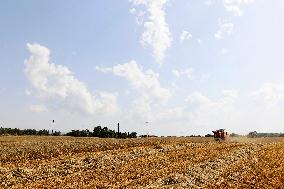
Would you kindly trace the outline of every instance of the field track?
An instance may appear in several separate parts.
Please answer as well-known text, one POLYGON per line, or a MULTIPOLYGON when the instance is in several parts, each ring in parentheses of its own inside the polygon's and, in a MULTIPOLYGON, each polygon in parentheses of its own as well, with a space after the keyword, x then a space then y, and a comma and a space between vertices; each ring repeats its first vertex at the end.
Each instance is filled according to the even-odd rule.
POLYGON ((0 188, 7 188, 284 188, 284 139, 280 138, 249 139, 243 138, 234 139, 227 143, 219 143, 210 138, 194 138, 180 137, 118 140, 118 139, 81 138, 63 137, 0 137, 0 188))

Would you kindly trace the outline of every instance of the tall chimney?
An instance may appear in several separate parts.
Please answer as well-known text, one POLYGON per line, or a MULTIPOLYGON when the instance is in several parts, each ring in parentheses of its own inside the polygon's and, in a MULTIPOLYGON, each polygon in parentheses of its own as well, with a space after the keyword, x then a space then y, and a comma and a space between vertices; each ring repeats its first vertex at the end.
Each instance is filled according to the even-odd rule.
POLYGON ((118 133, 119 135, 120 131, 119 128, 120 130, 119 126, 119 122, 118 124, 118 133))

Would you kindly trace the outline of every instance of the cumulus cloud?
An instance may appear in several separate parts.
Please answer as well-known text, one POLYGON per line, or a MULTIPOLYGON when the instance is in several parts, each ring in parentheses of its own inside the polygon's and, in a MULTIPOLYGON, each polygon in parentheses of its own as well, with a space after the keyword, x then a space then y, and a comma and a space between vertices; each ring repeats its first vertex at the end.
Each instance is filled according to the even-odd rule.
MULTIPOLYGON (((60 65, 55 64, 50 62, 50 51, 48 48, 38 44, 32 44, 28 43, 27 47, 31 55, 24 63, 25 64, 25 68, 24 72, 31 84, 32 89, 29 94, 34 95, 44 102, 49 106, 53 108, 66 109, 75 112, 77 111, 89 114, 99 113, 97 112, 111 113, 117 111, 116 96, 113 94, 101 93, 96 97, 93 95, 91 93, 83 82, 79 81, 74 75, 66 66, 60 65)), ((33 107, 34 110, 39 109, 37 108, 33 107)))
POLYGON ((184 69, 179 69, 181 70, 174 69, 172 70, 172 74, 177 78, 185 77, 189 79, 190 80, 196 80, 200 81, 208 79, 210 76, 207 74, 197 74, 193 68, 186 68, 184 69))
POLYGON ((266 132, 283 132, 283 125, 284 119, 283 115, 284 111, 284 81, 279 81, 277 82, 269 82, 265 83, 255 90, 248 94, 248 98, 250 106, 247 114, 246 121, 254 122, 251 125, 255 127, 255 130, 260 130, 266 132))
POLYGON ((266 106, 271 107, 272 107, 280 105, 284 105, 284 84, 282 83, 266 83, 258 89, 250 93, 249 96, 253 99, 259 103, 264 103, 266 106))
POLYGON ((171 96, 172 95, 169 89, 162 87, 159 80, 159 75, 150 69, 145 70, 136 63, 137 62, 133 60, 123 64, 119 64, 114 66, 110 68, 104 68, 96 67, 97 70, 105 73, 109 72, 117 76, 125 78, 130 84, 130 85, 134 91, 138 92, 139 95, 132 100, 131 106, 129 109, 132 111, 126 111, 127 117, 142 122, 146 120, 151 121, 157 120, 157 116, 158 112, 161 112, 171 96))
MULTIPOLYGON (((239 94, 236 90, 223 90, 219 96, 210 96, 203 92, 194 92, 185 98, 185 101, 182 105, 174 107, 170 107, 158 109, 154 114, 157 120, 157 124, 164 125, 160 128, 166 127, 168 132, 177 133, 177 134, 181 131, 188 133, 205 134, 210 133, 213 129, 222 128, 228 129, 230 132, 234 132, 242 134, 247 134, 248 132, 256 130, 260 132, 283 132, 283 123, 284 119, 283 115, 284 109, 284 84, 280 82, 278 83, 267 83, 262 86, 248 95, 248 93, 239 94)), ((156 131, 159 133, 162 131, 158 130, 156 131)))
POLYGON ((158 79, 160 75, 156 73, 150 69, 145 71, 144 71, 142 67, 139 67, 136 61, 132 60, 132 61, 123 64, 119 64, 110 68, 104 68, 96 67, 97 70, 105 73, 110 72, 117 76, 123 77, 127 79, 130 83, 133 89, 134 89, 140 93, 143 97, 144 98, 151 102, 165 102, 170 98, 171 94, 169 90, 165 88, 161 87, 160 83, 158 79))
POLYGON ((215 126, 221 127, 226 126, 226 122, 230 122, 230 119, 233 115, 234 117, 233 112, 235 108, 235 103, 238 97, 238 95, 237 91, 233 90, 223 90, 221 94, 223 95, 220 98, 216 99, 212 99, 203 94, 199 92, 195 92, 188 96, 185 100, 188 104, 188 106, 191 110, 192 120, 191 119, 192 124, 196 125, 197 126, 202 126, 210 128, 210 127, 215 126))
POLYGON ((32 112, 38 113, 43 112, 48 112, 48 110, 46 106, 44 105, 30 105, 29 110, 32 112))
POLYGON ((132 8, 128 11, 132 14, 135 14, 136 13, 136 9, 134 8, 132 8))
POLYGON ((211 100, 206 96, 199 92, 193 92, 192 94, 185 98, 185 101, 190 103, 191 105, 195 105, 200 106, 206 104, 206 105, 211 104, 211 100))
POLYGON ((226 11, 227 11, 233 14, 233 16, 241 16, 243 15, 243 11, 242 11, 241 7, 245 5, 248 5, 254 2, 254 0, 206 0, 204 3, 205 5, 210 6, 220 2, 221 3, 222 3, 226 11))
POLYGON ((190 40, 192 38, 192 34, 189 32, 184 30, 181 34, 180 37, 180 41, 182 42, 186 40, 190 40))
POLYGON ((224 38, 225 36, 229 36, 233 34, 234 30, 234 24, 232 23, 223 23, 219 22, 219 26, 220 24, 219 30, 215 33, 214 37, 215 35, 215 38, 219 40, 224 38))
POLYGON ((184 76, 185 76, 191 80, 197 79, 196 78, 196 77, 194 73, 194 69, 192 68, 186 68, 188 69, 179 70, 173 69, 172 72, 174 75, 175 76, 179 78, 179 77, 184 76))
POLYGON ((144 30, 144 31, 142 35, 141 40, 142 45, 146 46, 150 46, 152 48, 153 54, 154 57, 157 62, 162 63, 165 57, 165 53, 167 49, 171 46, 171 34, 167 22, 166 24, 165 14, 165 10, 164 6, 166 5, 167 1, 167 0, 128 0, 136 6, 143 5, 145 6, 149 15, 147 19, 147 22, 140 18, 145 15, 143 14, 139 13, 138 17, 140 21, 143 20, 144 30))
POLYGON ((214 100, 213 100, 209 98, 203 94, 199 92, 195 92, 188 96, 185 100, 188 103, 197 107, 201 107, 205 106, 207 107, 212 106, 224 108, 226 105, 230 105, 234 103, 235 99, 238 97, 238 93, 234 90, 224 90, 221 92, 222 96, 220 99, 214 100))
POLYGON ((107 67, 102 67, 96 66, 95 69, 100 72, 104 73, 108 73, 112 72, 113 69, 110 67, 111 68, 107 67))
POLYGON ((189 118, 187 121, 192 127, 201 132, 206 130, 209 131, 215 128, 225 128, 233 132, 239 132, 245 134, 251 131, 256 130, 260 132, 283 132, 283 128, 284 96, 284 84, 280 82, 277 83, 266 83, 252 92, 241 95, 240 96, 236 90, 223 90, 220 97, 214 97, 214 98, 200 92, 194 92, 185 99, 186 105, 181 111, 183 115, 187 115, 189 118))
POLYGON ((144 19, 146 12, 142 10, 138 10, 134 8, 132 8, 128 11, 132 14, 135 15, 135 19, 137 24, 140 25, 142 25, 144 23, 144 19))
POLYGON ((247 5, 252 3, 255 1, 253 0, 223 0, 223 4, 225 8, 228 12, 230 12, 235 16, 242 16, 243 14, 243 12, 240 7, 243 5, 247 5))

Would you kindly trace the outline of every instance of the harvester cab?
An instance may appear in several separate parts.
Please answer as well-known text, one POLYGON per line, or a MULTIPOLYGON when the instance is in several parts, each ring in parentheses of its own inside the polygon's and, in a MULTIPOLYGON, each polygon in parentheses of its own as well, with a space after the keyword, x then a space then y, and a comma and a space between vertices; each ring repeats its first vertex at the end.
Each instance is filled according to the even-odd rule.
POLYGON ((214 133, 214 137, 215 141, 227 141, 229 136, 228 132, 224 129, 219 129, 215 131, 211 131, 214 133))

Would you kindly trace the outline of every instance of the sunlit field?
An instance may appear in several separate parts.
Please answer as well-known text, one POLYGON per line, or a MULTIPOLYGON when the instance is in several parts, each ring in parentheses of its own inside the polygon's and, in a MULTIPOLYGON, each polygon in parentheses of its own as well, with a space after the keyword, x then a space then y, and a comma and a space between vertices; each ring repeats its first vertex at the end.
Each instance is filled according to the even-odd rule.
POLYGON ((228 142, 216 142, 211 138, 170 137, 166 138, 119 139, 80 138, 68 137, 0 137, 0 188, 7 188, 284 188, 284 138, 260 138, 256 139, 234 138, 228 142))

